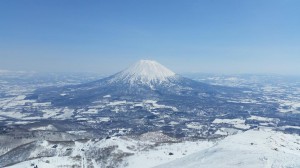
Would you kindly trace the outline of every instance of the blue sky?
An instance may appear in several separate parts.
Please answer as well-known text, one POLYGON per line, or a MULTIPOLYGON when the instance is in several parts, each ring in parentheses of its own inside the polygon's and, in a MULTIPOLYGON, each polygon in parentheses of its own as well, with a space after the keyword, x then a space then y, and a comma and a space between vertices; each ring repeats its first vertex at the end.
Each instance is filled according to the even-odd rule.
POLYGON ((63 72, 84 72, 113 73, 124 68, 140 59, 151 59, 156 60, 178 73, 191 72, 220 73, 261 73, 300 74, 300 0, 191 0, 187 1, 163 0, 80 0, 1 0, 0 5, 0 69, 19 70, 30 70, 46 72, 58 71, 63 72))

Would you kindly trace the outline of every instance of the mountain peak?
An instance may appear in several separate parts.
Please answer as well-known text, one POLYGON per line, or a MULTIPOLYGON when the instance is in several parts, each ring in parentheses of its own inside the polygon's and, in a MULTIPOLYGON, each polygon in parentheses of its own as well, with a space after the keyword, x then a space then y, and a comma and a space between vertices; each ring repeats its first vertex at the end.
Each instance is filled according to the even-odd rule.
POLYGON ((127 81, 131 84, 135 84, 138 83, 151 85, 155 83, 161 83, 166 81, 170 78, 175 77, 176 74, 156 61, 150 60, 141 60, 139 61, 128 68, 121 72, 116 75, 117 80, 123 80, 127 81))

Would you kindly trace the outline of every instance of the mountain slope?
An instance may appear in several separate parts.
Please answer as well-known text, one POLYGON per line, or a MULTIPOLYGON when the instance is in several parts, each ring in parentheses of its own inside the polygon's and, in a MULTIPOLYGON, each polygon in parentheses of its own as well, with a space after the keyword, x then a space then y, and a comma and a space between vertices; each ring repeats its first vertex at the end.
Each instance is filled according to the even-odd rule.
POLYGON ((269 129, 264 130, 250 130, 236 135, 230 136, 222 140, 213 147, 198 152, 172 162, 155 167, 156 168, 207 168, 207 167, 214 168, 266 168, 280 167, 285 168, 296 167, 300 167, 299 136, 295 135, 285 134, 280 132, 272 131, 269 129))

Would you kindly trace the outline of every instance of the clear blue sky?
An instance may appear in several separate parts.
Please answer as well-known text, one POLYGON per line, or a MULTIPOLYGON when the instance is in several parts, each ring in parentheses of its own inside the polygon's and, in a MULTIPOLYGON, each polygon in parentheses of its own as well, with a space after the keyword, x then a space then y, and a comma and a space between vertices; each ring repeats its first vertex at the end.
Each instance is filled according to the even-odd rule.
POLYGON ((122 69, 140 59, 154 59, 178 73, 189 72, 235 73, 265 73, 300 74, 300 0, 161 0, 37 0, 0 0, 0 69, 17 70, 52 71, 113 73, 122 69))

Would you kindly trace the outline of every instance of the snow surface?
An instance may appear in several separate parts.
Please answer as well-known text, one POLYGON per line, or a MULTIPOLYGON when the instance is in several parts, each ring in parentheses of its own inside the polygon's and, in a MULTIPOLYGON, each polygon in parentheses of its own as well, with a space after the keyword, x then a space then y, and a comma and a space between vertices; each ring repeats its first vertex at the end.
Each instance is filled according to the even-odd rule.
POLYGON ((213 124, 230 124, 237 128, 244 129, 249 129, 250 127, 250 126, 245 124, 245 120, 239 119, 215 119, 213 122, 213 124))
POLYGON ((189 122, 191 123, 187 123, 186 125, 188 128, 197 129, 201 129, 205 126, 203 125, 199 122, 189 122))
MULTIPOLYGON (((39 149, 31 154, 33 159, 10 166, 12 168, 30 168, 32 163, 36 164, 40 167, 70 167, 73 165, 86 165, 86 157, 82 149, 86 149, 103 148, 113 146, 117 146, 116 152, 125 152, 133 154, 123 161, 127 163, 119 167, 138 168, 149 168, 153 167, 160 168, 293 168, 300 167, 300 136, 295 134, 287 134, 264 128, 257 130, 250 130, 213 141, 191 141, 163 143, 158 143, 146 140, 126 138, 127 137, 113 137, 109 139, 98 140, 83 142, 75 141, 72 152, 72 157, 80 156, 81 159, 75 160, 68 157, 64 157, 60 156, 58 151, 57 156, 44 158, 36 158, 40 152, 39 149)), ((41 141, 40 146, 47 149, 51 149, 53 145, 45 141, 41 141)), ((56 150, 63 151, 71 147, 59 145, 56 150)), ((97 164, 93 159, 93 167, 106 167, 97 164)), ((147 136, 156 136, 161 136, 158 134, 152 133, 147 136)))
POLYGON ((41 130, 39 131, 44 131, 48 130, 57 131, 57 129, 52 125, 50 124, 46 126, 34 127, 29 129, 30 131, 41 130))
MULTIPOLYGON (((81 165, 81 168, 88 167, 86 162, 87 158, 82 150, 82 149, 86 150, 95 149, 103 149, 108 147, 117 146, 117 150, 114 152, 125 152, 135 154, 123 159, 127 166, 122 165, 119 167, 137 168, 146 167, 152 167, 175 160, 182 157, 196 152, 201 149, 205 149, 213 146, 214 142, 204 141, 194 141, 196 142, 189 141, 177 143, 163 143, 159 145, 154 142, 135 140, 130 138, 122 137, 113 137, 109 139, 98 140, 83 142, 75 141, 74 144, 66 145, 59 144, 55 149, 58 150, 57 155, 53 157, 39 157, 39 153, 43 151, 51 150, 53 145, 47 141, 42 141, 38 142, 40 146, 33 152, 30 155, 33 159, 16 164, 8 167, 15 168, 32 168, 31 164, 38 165, 38 167, 45 167, 49 168, 60 167, 77 167, 73 165, 81 165), (72 152, 71 157, 65 157, 60 155, 68 148, 72 148, 72 152), (75 160, 74 157, 80 158, 79 160, 75 160), (169 155, 171 151, 173 155, 169 155)), ((98 165, 92 158, 92 166, 96 168, 101 167, 107 167, 104 165, 98 165)))
POLYGON ((263 121, 268 122, 272 122, 276 120, 279 120, 277 119, 264 117, 251 115, 253 116, 250 117, 246 119, 251 120, 263 121))
POLYGON ((129 81, 130 84, 134 84, 139 83, 150 85, 154 83, 161 83, 167 81, 168 81, 169 78, 174 77, 175 77, 176 74, 167 68, 155 61, 149 60, 141 60, 127 69, 126 69, 118 74, 117 75, 112 81, 118 81, 122 80, 129 81))
POLYGON ((299 101, 283 100, 279 100, 280 105, 279 112, 285 113, 289 112, 296 113, 300 113, 300 111, 298 110, 300 107, 300 103, 299 101))
POLYGON ((103 98, 110 98, 112 96, 110 95, 107 95, 103 96, 103 98))
POLYGON ((157 146, 149 150, 144 150, 136 152, 135 155, 129 157, 127 161, 128 163, 128 168, 149 168, 162 164, 170 162, 183 157, 190 154, 197 152, 197 151, 206 149, 213 146, 213 142, 203 141, 195 141, 197 142, 185 141, 187 142, 177 143, 168 143, 157 146), (172 153, 172 155, 169 154, 172 153))
POLYGON ((209 168, 272 168, 293 168, 300 167, 300 139, 299 135, 285 134, 281 132, 277 132, 267 129, 262 129, 258 130, 251 130, 225 138, 211 148, 203 150, 169 163, 158 166, 155 168, 209 168))

